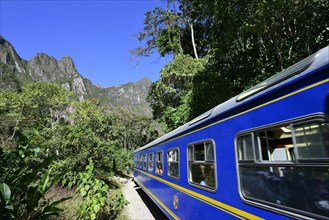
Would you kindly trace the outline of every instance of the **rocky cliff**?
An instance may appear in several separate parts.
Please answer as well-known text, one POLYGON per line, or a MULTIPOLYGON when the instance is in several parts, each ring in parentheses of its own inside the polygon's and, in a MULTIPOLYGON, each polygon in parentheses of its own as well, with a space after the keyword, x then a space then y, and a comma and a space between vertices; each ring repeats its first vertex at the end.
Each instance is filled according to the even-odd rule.
POLYGON ((134 107, 139 114, 151 115, 151 110, 146 100, 147 95, 151 82, 148 78, 144 78, 136 83, 128 83, 123 85, 105 88, 103 88, 93 85, 91 81, 80 75, 71 57, 66 56, 57 61, 55 58, 43 53, 36 54, 31 60, 27 61, 22 59, 16 52, 13 46, 0 35, 0 88, 10 88, 19 89, 22 83, 45 82, 52 82, 61 84, 67 91, 72 91, 78 100, 89 99, 99 99, 101 104, 109 108, 122 107, 134 107))
POLYGON ((2 65, 1 72, 4 72, 3 68, 8 69, 9 69, 11 73, 15 74, 15 77, 20 79, 23 80, 23 78, 27 77, 27 79, 25 79, 25 81, 29 81, 31 80, 27 76, 25 67, 27 62, 28 61, 23 60, 16 52, 13 46, 0 35, 0 62, 2 65))

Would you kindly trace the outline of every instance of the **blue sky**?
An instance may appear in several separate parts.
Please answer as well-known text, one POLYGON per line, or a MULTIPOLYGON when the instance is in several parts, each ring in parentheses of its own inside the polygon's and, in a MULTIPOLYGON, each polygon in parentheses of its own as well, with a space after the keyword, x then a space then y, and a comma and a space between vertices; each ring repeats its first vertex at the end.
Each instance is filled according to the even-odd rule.
POLYGON ((141 44, 135 37, 143 28, 144 13, 156 6, 165 7, 165 0, 106 0, 98 1, 76 0, 67 1, 61 0, 0 0, 0 34, 14 46, 18 54, 25 60, 29 60, 38 53, 45 53, 58 59, 67 55, 72 57, 79 73, 90 80, 96 85, 100 85, 104 87, 119 85, 129 82, 135 82, 147 75, 153 81, 159 79, 161 69, 171 58, 162 58, 156 53, 148 58, 137 58, 132 56, 129 51, 141 44))

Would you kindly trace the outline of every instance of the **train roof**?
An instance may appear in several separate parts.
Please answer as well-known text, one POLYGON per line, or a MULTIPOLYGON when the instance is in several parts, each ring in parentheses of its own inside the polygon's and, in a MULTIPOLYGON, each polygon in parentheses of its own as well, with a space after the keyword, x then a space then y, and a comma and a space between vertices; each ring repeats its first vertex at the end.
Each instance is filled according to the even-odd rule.
POLYGON ((253 99, 286 83, 310 72, 321 67, 329 64, 329 45, 315 53, 282 71, 276 74, 262 82, 247 90, 223 103, 220 104, 197 117, 193 119, 189 122, 155 140, 140 148, 134 151, 137 152, 165 142, 181 134, 190 130, 207 121, 236 107, 244 104, 253 99))

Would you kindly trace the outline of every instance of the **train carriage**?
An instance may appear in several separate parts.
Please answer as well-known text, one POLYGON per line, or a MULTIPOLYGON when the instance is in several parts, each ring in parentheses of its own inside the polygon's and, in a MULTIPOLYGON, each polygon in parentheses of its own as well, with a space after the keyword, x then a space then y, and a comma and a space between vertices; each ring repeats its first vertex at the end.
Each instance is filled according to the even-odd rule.
POLYGON ((233 98, 219 105, 173 131, 134 151, 134 180, 150 197, 170 219, 329 219, 329 70, 329 46, 233 98))

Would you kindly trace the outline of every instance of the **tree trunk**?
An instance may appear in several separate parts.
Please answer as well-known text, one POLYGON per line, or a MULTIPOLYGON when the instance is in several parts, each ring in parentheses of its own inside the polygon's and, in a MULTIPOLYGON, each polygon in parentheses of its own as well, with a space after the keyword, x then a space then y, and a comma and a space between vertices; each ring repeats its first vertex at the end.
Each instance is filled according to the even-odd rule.
POLYGON ((13 139, 16 133, 16 131, 18 127, 18 123, 19 123, 21 119, 23 114, 24 104, 23 105, 21 108, 20 114, 16 120, 14 130, 12 136, 11 135, 10 140, 14 140, 13 139))
POLYGON ((194 54, 196 59, 199 59, 198 56, 197 52, 196 47, 194 36, 194 33, 193 24, 191 21, 190 26, 191 34, 191 38, 194 54))

